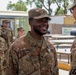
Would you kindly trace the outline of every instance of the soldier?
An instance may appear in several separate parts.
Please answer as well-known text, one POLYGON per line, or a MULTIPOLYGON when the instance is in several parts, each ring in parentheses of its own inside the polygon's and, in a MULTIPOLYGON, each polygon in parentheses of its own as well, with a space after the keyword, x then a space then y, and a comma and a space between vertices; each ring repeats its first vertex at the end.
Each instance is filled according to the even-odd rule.
MULTIPOLYGON (((3 60, 4 61, 7 59, 5 58, 7 47, 6 41, 1 37, 0 38, 0 75, 2 75, 2 69, 4 69, 1 64, 3 64, 3 60)), ((0 32, 0 37, 1 35, 1 30, 0 32)))
POLYGON ((73 5, 71 6, 69 10, 70 10, 73 15, 73 16, 75 20, 74 24, 76 24, 76 0, 74 0, 73 5))
POLYGON ((7 48, 7 44, 5 40, 1 37, 0 38, 0 75, 2 75, 2 72, 3 74, 5 67, 6 69, 5 63, 6 65, 6 61, 7 59, 6 58, 7 54, 6 56, 7 48), (3 65, 2 66, 2 64, 3 64, 3 65))
POLYGON ((43 35, 47 33, 46 32, 48 28, 49 27, 48 22, 50 19, 50 15, 49 17, 47 13, 44 9, 38 8, 34 9, 29 10, 28 14, 30 27, 31 27, 31 31, 28 31, 27 35, 24 36, 15 41, 11 46, 9 50, 9 58, 8 56, 9 60, 8 58, 9 62, 7 64, 8 66, 5 71, 5 75, 59 75, 58 69, 58 65, 56 52, 54 47, 49 41, 45 40, 43 35))
MULTIPOLYGON (((76 39, 75 39, 72 45, 71 50, 71 59, 70 57, 71 61, 71 69, 69 75, 76 75, 76 39)), ((72 13, 75 19, 76 20, 76 0, 74 0, 74 3, 70 9, 70 10, 72 13)), ((76 24, 76 22, 75 20, 74 24, 76 24)))
POLYGON ((18 38, 24 35, 24 29, 22 27, 18 27, 20 28, 17 28, 17 34, 18 32, 17 38, 18 38))
POLYGON ((12 30, 8 28, 9 22, 8 20, 3 20, 2 23, 1 36, 2 37, 4 38, 8 46, 8 49, 10 45, 13 41, 13 34, 12 30))

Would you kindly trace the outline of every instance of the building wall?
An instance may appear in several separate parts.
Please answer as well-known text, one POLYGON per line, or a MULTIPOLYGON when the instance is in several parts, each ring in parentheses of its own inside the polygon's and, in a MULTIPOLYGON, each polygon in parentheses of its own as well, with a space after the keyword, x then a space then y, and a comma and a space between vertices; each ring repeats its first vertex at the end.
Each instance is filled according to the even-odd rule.
POLYGON ((64 24, 64 16, 51 16, 51 20, 50 23, 59 24, 64 24))
POLYGON ((51 34, 62 34, 62 28, 63 24, 49 24, 49 29, 51 34))
POLYGON ((64 17, 64 24, 67 24, 65 25, 69 24, 73 24, 75 20, 73 17, 74 16, 66 16, 68 17, 64 17))
POLYGON ((73 16, 70 15, 65 15, 65 16, 53 16, 51 17, 51 20, 49 24, 49 29, 52 34, 71 34, 69 33, 70 30, 74 29, 74 27, 76 28, 76 25, 74 25, 74 21, 76 20, 73 18, 73 16), (67 31, 67 33, 64 33, 65 30, 67 31), (64 30, 64 29, 66 29, 64 30))
POLYGON ((69 15, 63 15, 65 16, 61 15, 59 16, 51 16, 51 20, 50 23, 57 24, 73 24, 75 20, 74 20, 73 16, 69 15))
POLYGON ((72 30, 76 30, 76 25, 74 24, 49 24, 49 29, 51 34, 66 34, 70 35, 70 31, 72 30))

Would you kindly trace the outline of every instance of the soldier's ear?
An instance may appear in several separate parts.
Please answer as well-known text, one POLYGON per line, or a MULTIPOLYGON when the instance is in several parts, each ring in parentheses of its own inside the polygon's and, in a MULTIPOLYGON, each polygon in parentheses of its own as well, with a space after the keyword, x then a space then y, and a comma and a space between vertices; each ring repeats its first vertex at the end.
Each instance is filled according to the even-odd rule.
POLYGON ((34 25, 33 24, 33 19, 30 19, 29 22, 30 26, 34 25))

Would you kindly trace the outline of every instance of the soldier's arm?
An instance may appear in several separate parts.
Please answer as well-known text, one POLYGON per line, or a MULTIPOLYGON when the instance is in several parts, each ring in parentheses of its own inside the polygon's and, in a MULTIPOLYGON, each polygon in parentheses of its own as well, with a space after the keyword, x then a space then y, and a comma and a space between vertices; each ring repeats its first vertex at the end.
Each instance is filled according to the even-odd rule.
POLYGON ((75 40, 72 45, 71 50, 71 54, 70 58, 71 64, 71 69, 69 73, 69 75, 76 75, 76 40, 75 40))
POLYGON ((3 66, 3 63, 2 62, 6 60, 5 53, 6 55, 7 49, 7 45, 4 39, 0 37, 0 74, 2 75, 3 69, 7 66, 3 66))
POLYGON ((53 53, 54 57, 55 64, 54 62, 53 67, 54 65, 53 70, 53 75, 59 75, 59 71, 57 58, 57 54, 54 46, 49 42, 47 43, 50 44, 50 47, 53 53))
POLYGON ((57 56, 55 48, 54 49, 54 57, 55 61, 54 70, 54 75, 59 75, 59 71, 58 66, 57 56))
POLYGON ((71 58, 70 56, 71 60, 71 69, 69 73, 69 75, 76 75, 76 50, 73 50, 71 53, 71 58))
POLYGON ((12 30, 8 30, 8 34, 7 32, 8 36, 7 34, 9 41, 10 39, 11 44, 13 41, 13 31, 12 30))
POLYGON ((18 66, 19 68, 18 63, 19 62, 18 59, 17 52, 14 50, 12 49, 14 48, 10 48, 9 53, 9 55, 7 61, 7 68, 5 70, 5 75, 18 75, 18 66))
POLYGON ((11 31, 11 42, 13 42, 14 41, 13 36, 13 31, 11 31))

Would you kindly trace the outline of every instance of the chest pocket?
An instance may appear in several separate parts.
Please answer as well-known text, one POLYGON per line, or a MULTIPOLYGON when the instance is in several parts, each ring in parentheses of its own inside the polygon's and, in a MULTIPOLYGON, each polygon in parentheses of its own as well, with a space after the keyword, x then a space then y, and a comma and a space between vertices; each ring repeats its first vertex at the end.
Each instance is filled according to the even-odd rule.
MULTIPOLYGON (((39 60, 38 58, 39 57, 31 53, 34 53, 34 50, 33 49, 29 49, 29 50, 26 54, 26 51, 22 52, 27 55, 22 56, 19 61, 20 63, 19 62, 20 72, 22 69, 23 73, 26 73, 26 75, 30 74, 30 75, 34 72, 39 70, 40 66, 39 63, 38 59, 39 60)), ((20 53, 21 53, 21 52, 20 51, 20 53)))
POLYGON ((40 54, 41 66, 42 68, 47 66, 50 67, 51 66, 52 68, 52 64, 53 65, 55 61, 54 60, 54 54, 50 48, 49 52, 47 47, 43 49, 42 49, 40 54))

